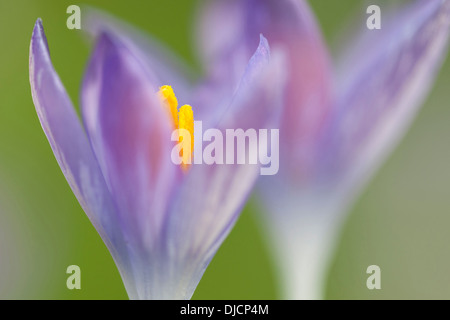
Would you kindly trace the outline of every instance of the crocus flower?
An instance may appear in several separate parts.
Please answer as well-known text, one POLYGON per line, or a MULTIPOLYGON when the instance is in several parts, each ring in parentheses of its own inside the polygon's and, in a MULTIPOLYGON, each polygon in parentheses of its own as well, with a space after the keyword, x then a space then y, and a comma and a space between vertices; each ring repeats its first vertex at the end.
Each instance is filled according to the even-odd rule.
POLYGON ((194 119, 203 121, 204 129, 268 128, 277 127, 283 80, 282 57, 270 50, 267 40, 258 34, 259 44, 254 47, 254 54, 247 57, 247 65, 239 70, 240 79, 232 78, 223 85, 234 89, 227 92, 230 96, 225 99, 222 87, 217 85, 212 74, 195 86, 182 76, 182 72, 174 65, 169 64, 165 51, 152 40, 145 43, 139 35, 97 16, 95 25, 86 26, 97 40, 85 74, 81 91, 82 125, 69 98, 51 63, 48 45, 40 19, 35 24, 30 47, 30 78, 33 100, 44 131, 62 171, 80 204, 107 246, 119 270, 129 297, 135 299, 190 299, 208 264, 234 224, 247 197, 259 173, 259 165, 200 165, 180 166, 171 161, 171 152, 175 143, 171 141, 171 135, 178 122, 176 114, 180 113, 179 126, 194 119), (192 108, 184 107, 177 110, 176 93, 179 101, 192 103, 192 108), (189 112, 188 117, 180 118, 183 112, 189 112), (174 117, 166 108, 176 112, 174 117))
POLYGON ((450 2, 445 0, 428 0, 414 1, 395 12, 382 12, 382 26, 380 30, 369 30, 363 22, 361 35, 347 48, 346 59, 333 72, 327 51, 314 18, 305 1, 281 0, 224 0, 212 2, 201 11, 199 29, 204 34, 201 48, 206 56, 223 51, 233 42, 250 43, 255 34, 263 32, 273 47, 280 46, 287 50, 288 81, 280 131, 280 171, 278 175, 261 179, 260 189, 265 209, 265 217, 282 278, 285 298, 297 299, 314 299, 323 297, 324 278, 341 226, 350 207, 376 170, 402 137, 430 89, 446 53, 449 28, 450 2))

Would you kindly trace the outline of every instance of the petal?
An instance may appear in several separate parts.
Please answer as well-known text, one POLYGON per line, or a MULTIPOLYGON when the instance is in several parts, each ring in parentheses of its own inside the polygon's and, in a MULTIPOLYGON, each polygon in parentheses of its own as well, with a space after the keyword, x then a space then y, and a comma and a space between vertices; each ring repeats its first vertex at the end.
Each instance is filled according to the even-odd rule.
POLYGON ((99 38, 87 69, 82 88, 82 109, 84 122, 93 148, 110 191, 116 201, 128 242, 140 248, 151 248, 156 243, 172 187, 176 180, 176 174, 181 170, 171 162, 170 153, 172 148, 171 135, 172 130, 169 116, 157 95, 158 87, 152 84, 138 59, 133 54, 119 39, 104 33, 99 38))
POLYGON ((120 240, 120 235, 115 233, 116 210, 107 188, 102 174, 91 148, 88 140, 70 100, 62 84, 51 63, 46 37, 43 30, 42 21, 38 19, 34 28, 30 46, 30 81, 33 99, 40 122, 63 173, 83 209, 111 251, 111 241, 116 245, 120 240))
POLYGON ((250 59, 238 84, 237 89, 233 96, 230 105, 222 111, 217 120, 217 127, 224 129, 230 129, 271 128, 278 127, 282 110, 281 104, 286 83, 286 68, 284 52, 278 50, 272 54, 267 39, 262 35, 259 36, 260 41, 256 51, 250 59))
POLYGON ((338 81, 345 84, 341 91, 340 100, 332 117, 324 139, 320 144, 319 158, 323 162, 318 168, 324 182, 330 183, 345 193, 350 188, 356 192, 370 177, 403 135, 410 124, 430 89, 447 51, 449 29, 450 1, 433 0, 431 1, 418 1, 402 10, 391 22, 382 25, 382 29, 374 32, 379 32, 375 48, 368 48, 367 54, 360 56, 361 61, 352 61, 341 70, 347 70, 338 81))
MULTIPOLYGON (((185 297, 190 297, 208 264, 218 248, 232 228, 259 174, 260 165, 252 165, 247 163, 242 165, 234 164, 194 164, 178 191, 176 199, 171 208, 166 231, 167 253, 173 263, 165 268, 170 275, 189 274, 189 281, 186 286, 185 297)), ((250 129, 277 128, 279 124, 284 78, 282 63, 275 53, 270 57, 267 41, 261 36, 261 43, 248 65, 231 104, 216 122, 225 137, 225 129, 250 129)), ((196 132, 195 136, 202 133, 196 132)))
POLYGON ((306 174, 314 163, 309 155, 321 131, 330 110, 332 95, 329 57, 313 15, 305 1, 283 0, 278 1, 266 0, 219 0, 209 2, 198 18, 200 22, 198 28, 201 53, 206 61, 215 69, 231 70, 239 69, 249 49, 254 47, 257 37, 261 32, 267 38, 273 48, 282 47, 286 52, 288 74, 287 89, 280 133, 281 153, 285 154, 282 158, 286 178, 297 177, 306 174))
POLYGON ((140 59, 149 75, 153 75, 155 83, 171 85, 174 89, 181 101, 187 101, 191 94, 191 85, 190 83, 194 73, 182 59, 165 47, 158 41, 150 36, 120 20, 102 11, 87 7, 84 11, 83 30, 95 39, 104 32, 114 35, 131 50, 136 57, 140 59))

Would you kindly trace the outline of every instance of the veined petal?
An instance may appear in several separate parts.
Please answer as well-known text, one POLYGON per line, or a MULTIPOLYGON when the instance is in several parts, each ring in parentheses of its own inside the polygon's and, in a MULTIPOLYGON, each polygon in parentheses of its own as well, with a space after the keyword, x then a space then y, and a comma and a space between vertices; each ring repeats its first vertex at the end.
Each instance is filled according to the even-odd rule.
POLYGON ((84 11, 83 26, 83 30, 93 37, 94 39, 104 32, 111 34, 118 38, 123 43, 142 61, 142 65, 150 75, 154 76, 154 83, 167 84, 172 86, 176 92, 181 101, 188 101, 192 91, 190 82, 193 77, 193 72, 181 58, 177 56, 155 39, 132 26, 102 11, 87 7, 84 11))
POLYGON ((361 56, 361 61, 353 61, 341 69, 347 71, 338 82, 347 84, 341 90, 342 94, 334 114, 330 119, 329 129, 320 145, 319 157, 322 163, 318 166, 319 174, 323 174, 322 180, 333 185, 344 193, 351 189, 356 192, 378 167, 382 161, 403 135, 433 84, 437 72, 447 51, 450 19, 450 1, 431 0, 429 1, 418 1, 406 7, 389 23, 384 23, 381 30, 377 30, 377 46, 368 52, 366 56, 361 56))
POLYGON ((115 257, 114 251, 119 248, 120 236, 115 231, 117 221, 116 210, 95 157, 92 151, 88 140, 70 100, 62 84, 51 63, 46 37, 43 30, 42 21, 38 19, 34 28, 30 46, 30 81, 33 100, 43 129, 49 141, 57 161, 71 188, 83 209, 115 257), (116 247, 111 247, 112 242, 116 247))
POLYGON ((328 54, 314 17, 305 1, 283 0, 218 0, 209 2, 200 15, 198 28, 201 53, 206 61, 211 63, 212 68, 229 70, 238 69, 242 64, 247 50, 255 45, 257 35, 261 33, 267 38, 272 48, 280 47, 286 51, 288 78, 280 135, 281 148, 284 176, 288 179, 300 179, 309 173, 315 161, 310 156, 330 110, 332 97, 331 73, 328 54))
MULTIPOLYGON (((259 174, 260 164, 245 164, 194 164, 191 168, 189 173, 179 189, 174 202, 170 209, 170 213, 166 228, 167 252, 172 263, 166 269, 172 277, 183 272, 189 275, 185 294, 189 298, 214 254, 233 226, 259 174)), ((261 43, 253 57, 250 61, 230 105, 216 121, 216 128, 221 129, 224 140, 226 136, 225 129, 269 129, 278 128, 281 110, 281 101, 285 74, 281 58, 275 53, 270 57, 269 48, 266 40, 261 36, 261 43)), ((254 152, 251 145, 246 152, 254 152)))
POLYGON ((151 249, 156 243, 173 185, 180 168, 171 162, 170 153, 172 148, 171 135, 171 121, 157 94, 159 88, 151 83, 139 60, 133 54, 120 40, 104 32, 99 38, 84 78, 82 90, 82 107, 84 122, 94 151, 96 155, 110 191, 116 201, 128 241, 136 247, 151 249))

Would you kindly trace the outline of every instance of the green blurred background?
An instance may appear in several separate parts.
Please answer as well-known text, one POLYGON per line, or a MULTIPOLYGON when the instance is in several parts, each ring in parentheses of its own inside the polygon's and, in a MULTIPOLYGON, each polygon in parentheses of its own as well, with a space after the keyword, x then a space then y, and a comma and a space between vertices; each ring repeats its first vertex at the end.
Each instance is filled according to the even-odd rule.
MULTIPOLYGON (((0 299, 126 299, 127 295, 112 259, 103 243, 74 197, 57 164, 38 121, 31 97, 28 75, 28 53, 31 34, 35 20, 41 16, 46 31, 54 65, 74 102, 78 106, 78 91, 90 49, 79 31, 66 29, 66 8, 72 4, 89 4, 106 10, 152 34, 196 67, 200 64, 195 59, 192 33, 197 1, 136 1, 86 1, 82 2, 39 0, 0 0, 0 175, 0 299), (82 274, 81 290, 66 289, 66 267, 72 264, 80 265, 82 274)), ((432 92, 407 136, 380 171, 354 207, 344 229, 328 279, 326 299, 428 298, 450 298, 450 253, 448 249, 450 241, 450 169, 450 121, 449 94, 450 60, 442 69, 432 92), (369 291, 366 287, 366 267, 373 264, 380 265, 382 272, 382 290, 369 291)), ((274 266, 259 229, 254 207, 250 201, 234 229, 211 263, 194 295, 193 299, 274 299, 278 297, 274 266)), ((364 15, 367 2, 316 0, 311 3, 329 45, 333 49, 339 32, 355 14, 364 15)))

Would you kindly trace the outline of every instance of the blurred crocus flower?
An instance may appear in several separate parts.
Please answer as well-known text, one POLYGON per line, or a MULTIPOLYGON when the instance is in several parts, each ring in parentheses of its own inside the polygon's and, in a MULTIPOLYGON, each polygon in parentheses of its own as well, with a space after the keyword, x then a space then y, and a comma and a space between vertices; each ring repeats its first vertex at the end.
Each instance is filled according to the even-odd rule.
POLYGON ((258 34, 259 45, 255 45, 253 55, 247 56, 247 65, 239 70, 240 79, 228 79, 225 86, 233 89, 226 92, 230 95, 226 100, 213 72, 196 86, 192 86, 174 64, 167 63, 169 55, 153 41, 144 42, 142 37, 119 24, 94 14, 93 23, 85 27, 96 37, 96 45, 86 71, 81 92, 82 125, 68 96, 51 63, 48 47, 41 20, 37 20, 32 36, 30 50, 30 77, 33 99, 40 121, 58 162, 77 199, 107 246, 119 270, 130 299, 190 299, 212 257, 233 226, 248 195, 259 173, 259 165, 192 165, 186 168, 172 163, 171 154, 174 144, 171 140, 172 130, 178 126, 176 92, 180 101, 192 103, 192 109, 180 107, 180 127, 182 110, 189 110, 189 116, 182 121, 203 120, 203 130, 213 127, 221 130, 278 127, 283 79, 283 58, 270 50, 266 39, 258 34), (167 107, 176 113, 172 116, 167 107))
POLYGON ((212 2, 201 11, 199 29, 204 34, 202 48, 206 56, 227 50, 233 42, 243 42, 242 38, 252 39, 256 33, 264 33, 273 48, 282 46, 287 52, 288 81, 280 134, 280 171, 278 175, 261 179, 260 192, 267 211, 265 216, 284 286, 284 297, 294 299, 311 299, 322 298, 326 273, 343 222, 349 209, 362 189, 405 132, 430 89, 446 53, 449 28, 450 2, 445 0, 410 1, 408 5, 394 12, 383 12, 381 30, 368 30, 364 21, 361 34, 353 44, 348 46, 343 64, 336 67, 339 72, 332 72, 329 56, 314 18, 304 0, 225 0, 212 2))

